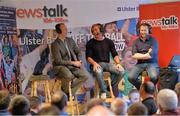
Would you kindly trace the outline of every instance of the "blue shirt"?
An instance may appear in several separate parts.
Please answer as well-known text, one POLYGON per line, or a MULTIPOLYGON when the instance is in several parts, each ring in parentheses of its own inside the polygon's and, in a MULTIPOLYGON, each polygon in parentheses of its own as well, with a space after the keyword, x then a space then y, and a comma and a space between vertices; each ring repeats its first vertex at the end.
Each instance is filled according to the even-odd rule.
POLYGON ((147 53, 150 48, 152 49, 152 52, 150 54, 152 58, 150 59, 142 60, 138 60, 137 64, 144 63, 158 63, 158 43, 156 39, 151 36, 148 36, 146 40, 144 42, 143 40, 139 38, 134 41, 132 48, 132 54, 134 55, 135 53, 139 53, 143 54, 147 53))

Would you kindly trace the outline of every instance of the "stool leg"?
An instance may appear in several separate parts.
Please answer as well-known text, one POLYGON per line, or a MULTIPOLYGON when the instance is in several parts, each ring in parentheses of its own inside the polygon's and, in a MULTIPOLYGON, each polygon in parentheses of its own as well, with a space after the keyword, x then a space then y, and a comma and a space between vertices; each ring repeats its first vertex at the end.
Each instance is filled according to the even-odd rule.
POLYGON ((48 102, 51 102, 51 96, 50 92, 49 83, 47 79, 46 82, 46 88, 47 94, 48 102))
POLYGON ((75 98, 76 102, 76 107, 77 115, 81 114, 79 112, 78 101, 76 96, 76 100, 75 98))
POLYGON ((34 84, 34 96, 37 96, 37 85, 39 83, 35 81, 34 84))
POLYGON ((108 78, 108 82, 110 90, 111 97, 114 98, 113 89, 112 91, 111 80, 109 76, 108 78))
POLYGON ((31 87, 31 96, 34 96, 34 82, 32 80, 31 87))
POLYGON ((96 98, 100 98, 99 93, 99 88, 98 83, 99 82, 95 81, 95 93, 94 91, 96 98))
POLYGON ((48 103, 48 98, 47 91, 46 82, 43 82, 44 91, 45 95, 45 102, 48 103))
POLYGON ((72 95, 71 84, 71 80, 69 83, 69 98, 71 107, 72 115, 74 115, 74 107, 72 95))

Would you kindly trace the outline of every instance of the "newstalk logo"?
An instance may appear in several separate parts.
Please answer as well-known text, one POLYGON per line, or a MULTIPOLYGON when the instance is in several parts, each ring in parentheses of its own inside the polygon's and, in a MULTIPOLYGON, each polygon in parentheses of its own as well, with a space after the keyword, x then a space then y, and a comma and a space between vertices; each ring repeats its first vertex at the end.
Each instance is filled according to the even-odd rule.
POLYGON ((166 30, 179 29, 179 28, 178 24, 179 26, 178 21, 179 20, 178 17, 177 17, 173 15, 170 15, 172 16, 165 18, 167 17, 162 17, 158 19, 150 19, 140 21, 143 23, 148 23, 153 27, 159 27, 163 30, 166 30))
POLYGON ((55 8, 49 8, 46 6, 45 6, 42 8, 26 9, 22 9, 20 8, 16 10, 16 15, 17 17, 22 19, 29 18, 37 18, 42 19, 45 23, 60 22, 68 22, 68 12, 67 14, 68 9, 66 8, 61 4, 59 5, 58 3, 55 8))

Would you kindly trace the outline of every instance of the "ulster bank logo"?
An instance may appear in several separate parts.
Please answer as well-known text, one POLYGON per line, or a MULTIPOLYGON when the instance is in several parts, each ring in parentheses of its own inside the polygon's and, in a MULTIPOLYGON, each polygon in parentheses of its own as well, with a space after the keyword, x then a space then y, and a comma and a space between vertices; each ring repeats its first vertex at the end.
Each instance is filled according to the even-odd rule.
POLYGON ((68 9, 61 4, 60 5, 58 4, 57 3, 56 7, 52 8, 51 7, 43 6, 43 8, 33 8, 33 9, 31 8, 27 9, 23 8, 20 8, 16 10, 16 16, 21 19, 30 18, 32 18, 37 19, 35 18, 42 19, 45 23, 60 22, 68 22, 68 9))
POLYGON ((179 26, 178 21, 179 23, 178 19, 179 21, 178 17, 177 17, 173 15, 172 15, 168 17, 162 17, 158 19, 154 19, 142 20, 142 24, 143 22, 148 23, 152 26, 155 27, 159 27, 163 30, 166 30, 179 29, 179 26))

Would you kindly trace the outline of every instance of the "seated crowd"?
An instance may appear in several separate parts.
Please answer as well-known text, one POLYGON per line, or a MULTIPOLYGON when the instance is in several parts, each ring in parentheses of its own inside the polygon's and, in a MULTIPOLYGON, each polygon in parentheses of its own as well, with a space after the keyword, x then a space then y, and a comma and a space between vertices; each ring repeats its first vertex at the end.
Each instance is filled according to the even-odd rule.
MULTIPOLYGON (((138 92, 138 91, 133 89, 129 96, 131 96, 134 94, 136 98, 132 99, 133 98, 114 98, 110 104, 106 103, 104 99, 98 98, 94 98, 86 102, 85 105, 84 111, 81 111, 80 115, 91 115, 89 116, 96 115, 160 115, 180 115, 179 102, 178 98, 180 89, 180 83, 177 83, 176 86, 175 91, 170 89, 163 89, 161 90, 157 93, 154 92, 155 88, 152 82, 149 81, 142 84, 139 93, 138 92)), ((67 103, 68 99, 66 94, 62 91, 58 91, 53 94, 51 103, 44 103, 39 97, 35 96, 17 95, 11 96, 9 92, 6 90, 0 90, 0 115, 55 115, 70 115, 70 112, 67 112, 67 108, 68 104, 67 103)))

